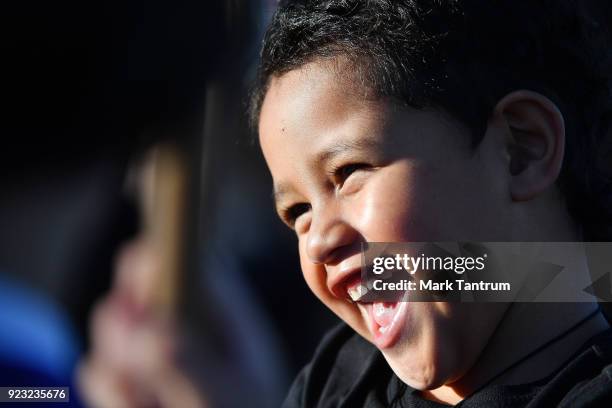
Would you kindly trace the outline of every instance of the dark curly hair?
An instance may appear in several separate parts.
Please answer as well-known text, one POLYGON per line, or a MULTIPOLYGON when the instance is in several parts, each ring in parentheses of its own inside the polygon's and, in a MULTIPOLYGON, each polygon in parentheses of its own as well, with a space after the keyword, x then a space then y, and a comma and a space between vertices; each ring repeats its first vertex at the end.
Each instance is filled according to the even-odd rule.
POLYGON ((528 89, 541 93, 556 103, 563 114, 566 124, 566 152, 558 184, 565 197, 569 211, 581 226, 584 240, 605 241, 612 239, 612 144, 609 131, 612 112, 612 49, 607 30, 605 2, 562 0, 341 0, 309 1, 281 1, 265 36, 258 75, 250 101, 250 123, 256 125, 263 100, 271 79, 315 60, 343 57, 350 62, 354 80, 379 97, 388 97, 400 104, 416 108, 432 108, 446 111, 471 129, 474 147, 481 141, 494 106, 502 97, 513 90, 528 89))

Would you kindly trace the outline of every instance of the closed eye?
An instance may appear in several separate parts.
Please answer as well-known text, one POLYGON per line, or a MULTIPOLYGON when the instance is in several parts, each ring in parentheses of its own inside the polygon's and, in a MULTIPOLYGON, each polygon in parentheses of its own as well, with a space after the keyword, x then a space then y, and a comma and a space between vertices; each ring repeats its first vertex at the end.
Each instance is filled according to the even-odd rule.
POLYGON ((360 170, 369 169, 371 166, 365 163, 351 163, 349 164, 343 165, 333 169, 331 173, 335 183, 340 186, 354 173, 360 170))
POLYGON ((311 210, 311 205, 307 203, 298 203, 293 205, 292 205, 285 209, 283 209, 279 212, 282 220, 288 225, 292 228, 295 226, 295 223, 300 216, 306 213, 311 210))

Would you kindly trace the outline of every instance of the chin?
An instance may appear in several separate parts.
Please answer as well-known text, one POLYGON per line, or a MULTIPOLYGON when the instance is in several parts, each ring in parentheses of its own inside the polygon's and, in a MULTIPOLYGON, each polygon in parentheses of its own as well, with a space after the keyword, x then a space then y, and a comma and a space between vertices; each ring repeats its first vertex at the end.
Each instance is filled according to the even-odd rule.
POLYGON ((412 388, 420 391, 436 389, 444 385, 448 382, 445 376, 437 375, 429 369, 415 370, 403 370, 398 367, 397 369, 391 364, 390 364, 393 370, 400 380, 412 388))
POLYGON ((398 350, 394 353, 382 352, 385 358, 391 368, 400 380, 412 388, 419 390, 430 390, 438 388, 453 381, 456 376, 453 372, 452 367, 454 359, 447 353, 429 353, 421 354, 417 351, 406 348, 403 350, 398 350))

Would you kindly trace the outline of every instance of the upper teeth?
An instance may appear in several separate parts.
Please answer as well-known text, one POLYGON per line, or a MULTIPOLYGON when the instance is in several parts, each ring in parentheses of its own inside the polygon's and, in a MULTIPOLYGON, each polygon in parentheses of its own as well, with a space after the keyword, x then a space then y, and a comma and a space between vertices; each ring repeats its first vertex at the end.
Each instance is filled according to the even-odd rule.
POLYGON ((367 287, 362 284, 360 284, 356 286, 348 289, 348 293, 352 301, 357 301, 367 293, 368 291, 367 287))

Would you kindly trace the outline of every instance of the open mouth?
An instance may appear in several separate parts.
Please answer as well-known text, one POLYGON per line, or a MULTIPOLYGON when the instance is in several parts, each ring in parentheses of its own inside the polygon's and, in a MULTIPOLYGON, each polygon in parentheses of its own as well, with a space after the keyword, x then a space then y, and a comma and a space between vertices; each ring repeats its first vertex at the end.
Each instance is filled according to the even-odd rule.
POLYGON ((362 284, 360 279, 356 279, 347 286, 347 293, 351 300, 357 304, 366 320, 368 328, 372 336, 374 344, 380 349, 393 347, 399 339, 406 322, 406 313, 408 305, 407 291, 401 301, 391 302, 380 301, 368 302, 361 300, 367 292, 367 288, 362 284))

